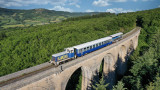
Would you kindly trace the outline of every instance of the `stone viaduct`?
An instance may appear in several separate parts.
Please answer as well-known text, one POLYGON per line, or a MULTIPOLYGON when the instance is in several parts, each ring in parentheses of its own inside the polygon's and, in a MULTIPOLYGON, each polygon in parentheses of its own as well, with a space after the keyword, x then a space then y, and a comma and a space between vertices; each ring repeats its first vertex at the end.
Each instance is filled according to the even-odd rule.
POLYGON ((80 68, 82 72, 82 84, 81 88, 82 90, 86 90, 90 89, 91 83, 92 80, 94 76, 96 76, 99 71, 102 60, 104 60, 103 73, 105 77, 106 82, 109 83, 110 83, 110 88, 115 82, 116 78, 116 74, 121 75, 122 75, 125 73, 127 66, 126 67, 127 58, 133 50, 135 50, 138 44, 138 39, 140 32, 140 28, 136 28, 123 36, 126 37, 121 40, 111 45, 98 50, 84 56, 71 61, 67 63, 61 65, 57 67, 51 68, 47 70, 31 76, 22 79, 4 86, 0 87, 0 90, 16 90, 14 89, 23 90, 65 90, 67 84, 71 76, 76 70, 80 68))

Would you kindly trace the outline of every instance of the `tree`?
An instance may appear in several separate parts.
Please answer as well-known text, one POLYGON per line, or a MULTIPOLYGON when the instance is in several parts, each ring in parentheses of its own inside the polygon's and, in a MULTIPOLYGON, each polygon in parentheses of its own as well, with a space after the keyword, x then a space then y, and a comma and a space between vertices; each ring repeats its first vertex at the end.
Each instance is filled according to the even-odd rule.
POLYGON ((0 35, 0 40, 5 39, 3 38, 7 37, 5 32, 2 32, 1 30, 0 35))
POLYGON ((160 39, 159 41, 160 35, 160 30, 155 34, 154 35, 151 39, 151 43, 150 46, 154 48, 155 52, 154 53, 156 58, 159 59, 160 59, 160 39))
POLYGON ((124 83, 122 81, 118 81, 118 84, 113 87, 113 90, 126 90, 128 88, 124 88, 124 83))
POLYGON ((159 90, 160 88, 160 77, 157 77, 155 81, 150 83, 149 86, 145 87, 148 89, 146 90, 159 90))
POLYGON ((96 90, 106 90, 106 89, 109 84, 105 84, 104 77, 102 77, 99 82, 96 83, 95 86, 92 87, 96 90))

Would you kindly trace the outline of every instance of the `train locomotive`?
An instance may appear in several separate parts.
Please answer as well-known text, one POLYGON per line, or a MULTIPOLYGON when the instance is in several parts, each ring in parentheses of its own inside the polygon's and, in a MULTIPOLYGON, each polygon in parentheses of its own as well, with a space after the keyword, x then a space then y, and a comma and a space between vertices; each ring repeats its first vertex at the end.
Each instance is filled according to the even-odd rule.
POLYGON ((118 40, 122 39, 122 37, 123 33, 121 32, 115 34, 102 38, 92 41, 78 45, 72 47, 66 48, 63 50, 65 51, 55 54, 52 55, 52 60, 51 58, 50 62, 56 65, 59 65, 60 62, 63 62, 70 59, 74 59, 78 57, 84 56, 85 54, 90 53, 94 51, 109 45, 113 43, 113 42, 120 41, 118 40))

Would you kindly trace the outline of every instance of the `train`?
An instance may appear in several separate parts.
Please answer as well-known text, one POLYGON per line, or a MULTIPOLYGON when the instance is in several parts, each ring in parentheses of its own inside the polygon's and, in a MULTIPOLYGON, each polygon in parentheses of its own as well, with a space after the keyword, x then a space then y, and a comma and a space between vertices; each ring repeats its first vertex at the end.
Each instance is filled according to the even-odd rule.
POLYGON ((87 54, 97 50, 101 48, 105 47, 109 45, 122 39, 122 37, 123 33, 121 32, 115 34, 102 38, 92 41, 88 42, 78 45, 71 47, 65 48, 63 52, 57 53, 52 55, 52 57, 50 61, 50 63, 57 65, 58 65, 62 62, 64 62, 71 59, 75 59, 79 57, 81 57, 87 54))

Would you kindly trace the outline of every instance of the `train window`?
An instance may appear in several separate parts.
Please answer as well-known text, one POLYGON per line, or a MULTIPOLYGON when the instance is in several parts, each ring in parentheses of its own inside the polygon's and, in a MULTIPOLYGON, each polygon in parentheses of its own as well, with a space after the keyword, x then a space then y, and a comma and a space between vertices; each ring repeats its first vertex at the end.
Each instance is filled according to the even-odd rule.
POLYGON ((90 46, 90 49, 92 49, 92 46, 90 46))
POLYGON ((93 45, 93 48, 95 48, 95 45, 93 45))
POLYGON ((102 43, 99 43, 99 47, 101 44, 102 43))
POLYGON ((86 48, 84 48, 84 51, 86 51, 86 48))
POLYGON ((96 47, 98 47, 98 44, 96 44, 96 47))
POLYGON ((89 50, 89 47, 87 47, 87 50, 89 50))
POLYGON ((108 43, 108 41, 105 42, 108 43))
POLYGON ((79 52, 80 54, 82 51, 82 49, 80 49, 79 52))
POLYGON ((104 44, 102 41, 102 46, 104 44))

